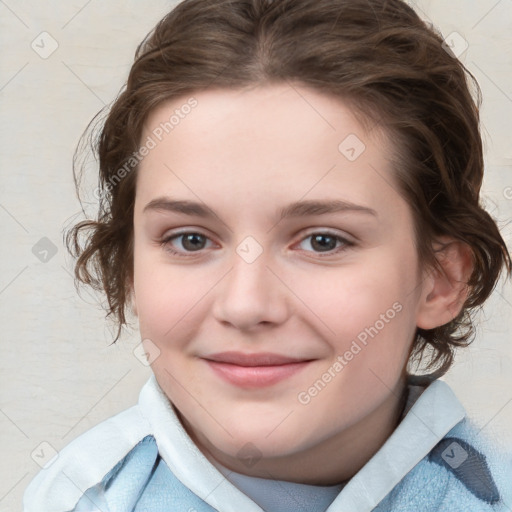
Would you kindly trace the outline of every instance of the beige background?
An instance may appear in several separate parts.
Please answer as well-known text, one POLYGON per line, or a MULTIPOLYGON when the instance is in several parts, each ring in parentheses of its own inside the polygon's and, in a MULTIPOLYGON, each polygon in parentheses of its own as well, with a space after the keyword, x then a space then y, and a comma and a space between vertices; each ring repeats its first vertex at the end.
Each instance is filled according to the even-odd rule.
MULTIPOLYGON (((174 2, 155 0, 151 2, 86 0, 61 2, 0 0, 0 108, 2 119, 0 130, 0 232, 1 246, 0 299, 2 357, 0 361, 0 428, 1 434, 0 511, 20 511, 22 491, 40 468, 37 463, 100 421, 134 404, 150 371, 131 352, 140 341, 136 332, 127 333, 119 344, 109 346, 111 335, 93 294, 85 292, 82 299, 76 293, 70 273, 71 263, 62 243, 62 230, 79 212, 71 172, 71 159, 75 144, 89 120, 105 104, 111 102, 124 82, 137 44, 174 2), (57 44, 57 49, 50 55, 45 55, 57 44)), ((492 214, 499 219, 506 241, 511 242, 512 194, 512 0, 424 0, 411 2, 447 36, 456 30, 470 45, 460 57, 479 80, 484 95, 483 122, 485 130, 487 173, 483 200, 492 214)), ((510 284, 500 286, 477 319, 480 323, 477 339, 469 351, 458 356, 456 365, 446 378, 470 413, 480 425, 512 449, 512 296, 510 284)), ((464 43, 457 35, 452 40, 464 43)))

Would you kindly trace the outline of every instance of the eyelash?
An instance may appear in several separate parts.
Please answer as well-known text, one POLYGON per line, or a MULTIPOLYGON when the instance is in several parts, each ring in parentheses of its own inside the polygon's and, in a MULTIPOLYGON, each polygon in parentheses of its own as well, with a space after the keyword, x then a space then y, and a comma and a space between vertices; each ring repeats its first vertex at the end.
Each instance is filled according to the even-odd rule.
MULTIPOLYGON (((164 238, 159 242, 163 249, 174 256, 185 258, 194 257, 194 254, 200 254, 203 249, 196 251, 190 251, 184 255, 183 252, 177 251, 171 247, 170 242, 175 239, 188 235, 198 235, 204 237, 209 240, 207 236, 202 233, 194 231, 182 231, 184 232, 174 233, 164 238)), ((299 241, 301 242, 316 235, 326 235, 333 238, 342 243, 342 246, 324 253, 312 251, 305 251, 308 252, 312 252, 321 257, 326 257, 338 254, 354 246, 356 244, 330 231, 316 231, 310 233, 299 241)))

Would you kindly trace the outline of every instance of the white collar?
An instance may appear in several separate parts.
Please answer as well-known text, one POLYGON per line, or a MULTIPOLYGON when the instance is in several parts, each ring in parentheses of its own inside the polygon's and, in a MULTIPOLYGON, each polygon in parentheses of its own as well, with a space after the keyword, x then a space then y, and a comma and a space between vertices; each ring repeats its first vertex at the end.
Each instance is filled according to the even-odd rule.
POLYGON ((230 482, 215 468, 194 443, 183 427, 168 399, 159 386, 153 374, 140 392, 139 405, 143 414, 151 424, 151 429, 156 441, 159 453, 174 475, 186 486, 198 496, 213 507, 224 512, 262 512, 263 510, 230 482))

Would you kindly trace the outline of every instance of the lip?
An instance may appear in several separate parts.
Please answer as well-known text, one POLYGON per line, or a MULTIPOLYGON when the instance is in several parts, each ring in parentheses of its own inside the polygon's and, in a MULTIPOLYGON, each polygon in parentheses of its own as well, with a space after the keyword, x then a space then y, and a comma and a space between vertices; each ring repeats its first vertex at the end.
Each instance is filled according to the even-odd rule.
POLYGON ((290 377, 306 367, 313 360, 309 359, 304 359, 292 358, 278 354, 268 353, 258 353, 248 354, 236 352, 225 352, 214 354, 203 358, 212 370, 219 376, 232 384, 245 388, 255 388, 269 386, 290 377))

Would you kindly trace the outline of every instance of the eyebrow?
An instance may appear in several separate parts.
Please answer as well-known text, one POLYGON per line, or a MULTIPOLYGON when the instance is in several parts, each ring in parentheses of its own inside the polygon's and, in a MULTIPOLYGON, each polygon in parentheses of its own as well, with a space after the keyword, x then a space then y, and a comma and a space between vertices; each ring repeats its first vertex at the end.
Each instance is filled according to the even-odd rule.
MULTIPOLYGON (((374 209, 343 200, 329 200, 325 201, 313 200, 306 200, 291 203, 280 210, 279 215, 279 220, 294 217, 302 217, 335 213, 340 212, 352 212, 368 214, 377 217, 377 213, 374 209)), ((144 207, 143 212, 152 211, 165 211, 200 217, 204 218, 208 218, 216 216, 211 209, 201 203, 187 200, 175 200, 168 197, 160 197, 151 201, 144 207)))

